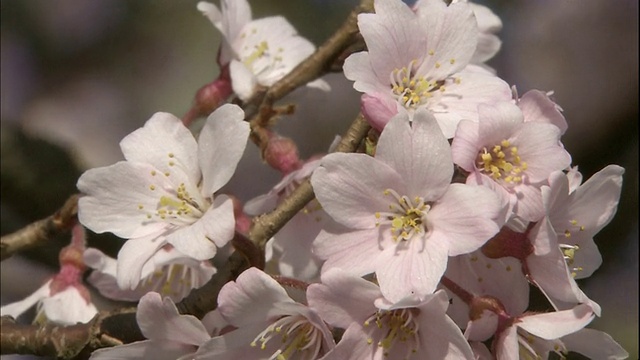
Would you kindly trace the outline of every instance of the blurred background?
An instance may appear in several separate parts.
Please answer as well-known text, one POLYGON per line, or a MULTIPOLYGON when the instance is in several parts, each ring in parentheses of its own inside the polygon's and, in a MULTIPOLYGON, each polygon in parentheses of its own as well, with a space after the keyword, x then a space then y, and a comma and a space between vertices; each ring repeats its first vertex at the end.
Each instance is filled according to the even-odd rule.
MULTIPOLYGON (((142 0, 3 0, 0 4, 1 185, 0 202, 2 236, 55 212, 74 191, 77 178, 87 168, 109 165, 122 159, 118 144, 124 136, 139 127, 157 111, 167 111, 179 117, 186 113, 198 88, 218 76, 215 58, 220 39, 212 24, 196 10, 196 1, 142 0)), ((580 282, 586 294, 602 306, 604 314, 590 326, 610 333, 630 354, 630 359, 638 358, 638 0, 478 1, 488 6, 503 19, 502 51, 488 63, 510 84, 516 85, 521 95, 529 89, 555 90, 554 100, 563 108, 570 128, 562 140, 586 179, 610 163, 626 168, 621 199, 616 218, 595 238, 605 262, 592 277, 580 282)), ((346 129, 359 110, 358 95, 340 73, 327 77, 334 91, 324 94, 304 89, 293 94, 284 103, 301 101, 295 115, 280 120, 276 129, 297 141, 303 158, 326 151, 334 137, 346 129)), ((282 14, 304 35, 318 46, 343 22, 356 1, 350 0, 251 1, 254 18, 282 14)), ((69 241, 64 236, 49 245, 1 262, 1 299, 3 304, 26 297, 56 271, 58 250, 69 241)), ((250 143, 238 171, 225 190, 245 201, 265 192, 279 180, 279 175, 261 162, 257 148, 250 143)), ((121 242, 114 237, 90 234, 89 244, 115 256, 121 242)))

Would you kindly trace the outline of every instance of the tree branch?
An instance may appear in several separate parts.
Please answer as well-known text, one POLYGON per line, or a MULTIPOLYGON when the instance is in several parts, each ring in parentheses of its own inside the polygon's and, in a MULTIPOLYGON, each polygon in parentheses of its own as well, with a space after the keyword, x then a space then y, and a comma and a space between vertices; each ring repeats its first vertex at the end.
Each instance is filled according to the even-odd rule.
MULTIPOLYGON (((309 179, 303 182, 271 212, 263 214, 254 218, 252 226, 249 233, 249 238, 263 250, 266 242, 286 224, 290 219, 307 205, 315 196, 309 179)), ((336 148, 334 152, 354 152, 365 137, 370 128, 362 114, 359 114, 350 127, 336 148)))
POLYGON ((8 258, 16 252, 26 250, 41 245, 48 240, 59 234, 70 230, 77 218, 77 206, 79 194, 73 194, 56 213, 44 219, 39 220, 13 233, 0 237, 0 261, 8 258))

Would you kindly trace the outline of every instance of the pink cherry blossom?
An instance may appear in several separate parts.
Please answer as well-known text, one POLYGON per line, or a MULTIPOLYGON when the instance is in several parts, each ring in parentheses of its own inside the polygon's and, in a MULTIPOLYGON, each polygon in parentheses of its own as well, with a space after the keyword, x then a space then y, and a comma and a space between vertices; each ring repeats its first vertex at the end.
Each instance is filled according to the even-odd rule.
POLYGON ((493 181, 499 184, 498 190, 510 197, 514 207, 513 212, 527 221, 537 221, 544 215, 540 187, 545 184, 550 174, 568 167, 572 158, 559 142, 560 130, 555 125, 534 121, 526 121, 521 110, 517 106, 510 103, 501 103, 494 105, 479 105, 480 121, 476 122, 468 120, 461 121, 452 144, 453 161, 462 168, 470 173, 469 177, 474 177, 473 182, 480 184, 493 181))
POLYGON ((448 5, 438 0, 421 1, 417 14, 399 0, 375 0, 375 14, 359 14, 358 19, 359 29, 366 42, 368 51, 351 54, 346 60, 344 66, 345 77, 354 81, 354 88, 367 95, 367 101, 363 101, 364 112, 374 127, 381 130, 391 118, 382 114, 393 115, 399 111, 407 111, 411 115, 419 108, 426 108, 434 113, 441 129, 447 138, 453 137, 458 122, 463 118, 477 120, 477 104, 511 100, 509 86, 490 72, 469 63, 476 49, 478 40, 478 28, 471 8, 468 3, 461 2, 448 5), (380 113, 378 109, 389 109, 380 113))
POLYGON ((192 315, 180 315, 172 300, 166 296, 163 300, 159 293, 149 292, 141 298, 136 315, 137 322, 143 335, 148 339, 110 348, 100 349, 93 352, 90 359, 96 360, 103 359, 156 359, 161 360, 190 359, 199 347, 211 338, 211 335, 216 335, 225 324, 216 312, 210 312, 201 321, 192 315))
POLYGON ((379 288, 375 284, 333 268, 322 275, 322 284, 310 284, 307 293, 308 302, 329 324, 346 330, 336 348, 323 359, 349 360, 368 359, 473 359, 470 348, 459 329, 445 313, 448 305, 448 299, 444 291, 439 291, 420 300, 415 295, 393 303, 383 298, 379 288))
MULTIPOLYGON (((298 35, 294 27, 284 18, 280 16, 275 16, 252 20, 251 8, 246 0, 222 0, 221 5, 221 11, 213 4, 206 2, 199 2, 197 7, 213 24, 222 33, 223 39, 218 60, 220 67, 229 65, 232 86, 235 93, 243 100, 249 99, 258 85, 269 87, 286 75, 303 60, 315 51, 315 46, 306 39, 298 35)), ((328 85, 321 79, 308 85, 328 90, 328 85)))
POLYGON ((313 309, 291 299, 283 287, 267 274, 255 268, 250 268, 242 273, 235 281, 227 283, 220 292, 218 299, 219 310, 224 319, 237 329, 207 341, 198 351, 192 359, 233 359, 248 360, 253 359, 277 359, 310 360, 317 359, 325 354, 335 346, 331 333, 326 325, 313 309))
POLYGON ((314 245, 316 254, 326 260, 322 272, 339 267, 360 276, 375 272, 384 296, 393 302, 412 294, 422 296, 432 293, 445 270, 448 257, 471 252, 477 249, 499 230, 496 220, 501 209, 500 201, 492 191, 483 187, 450 183, 453 172, 449 144, 440 131, 433 115, 423 109, 419 109, 410 123, 407 113, 400 113, 389 122, 379 139, 375 157, 362 154, 332 153, 323 158, 320 166, 313 174, 311 180, 317 198, 325 211, 339 224, 340 228, 328 228, 321 232, 314 245))
POLYGON ((244 112, 237 105, 224 105, 211 114, 200 133, 198 142, 179 119, 167 113, 157 113, 141 128, 130 134, 121 141, 120 145, 126 160, 110 166, 88 170, 78 179, 78 187, 85 195, 79 199, 79 219, 82 224, 97 233, 111 232, 120 237, 128 239, 118 254, 117 284, 122 288, 135 288, 140 282, 142 269, 149 259, 165 245, 170 244, 182 253, 197 260, 207 260, 214 256, 218 247, 223 246, 232 238, 235 227, 232 200, 223 195, 214 197, 214 193, 230 179, 245 148, 249 133, 249 126, 244 120, 244 112))

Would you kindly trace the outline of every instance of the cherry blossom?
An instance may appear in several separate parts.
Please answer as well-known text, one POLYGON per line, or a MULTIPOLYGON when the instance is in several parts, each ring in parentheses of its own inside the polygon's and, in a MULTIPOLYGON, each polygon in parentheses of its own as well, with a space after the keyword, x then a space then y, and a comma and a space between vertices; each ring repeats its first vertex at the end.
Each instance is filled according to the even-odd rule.
POLYGON ((397 111, 406 111, 412 114, 419 108, 426 108, 434 113, 441 129, 447 138, 453 137, 458 123, 462 118, 478 120, 477 107, 479 103, 491 103, 497 101, 508 101, 511 97, 509 86, 490 72, 469 63, 477 47, 478 29, 471 7, 467 3, 461 2, 447 6, 443 1, 435 0, 422 1, 418 7, 417 14, 399 0, 375 0, 375 14, 359 14, 358 19, 359 29, 366 42, 368 51, 351 54, 345 61, 344 72, 348 79, 355 81, 354 88, 363 93, 363 111, 372 125, 380 131, 397 111))
POLYGON ((526 313, 516 316, 512 316, 500 308, 500 303, 490 298, 482 298, 475 302, 476 308, 472 305, 472 310, 474 314, 465 331, 465 337, 473 341, 485 341, 493 335, 492 351, 497 360, 508 360, 522 358, 529 359, 548 358, 549 353, 554 352, 561 356, 568 351, 561 339, 562 337, 576 332, 582 329, 593 320, 594 314, 588 305, 582 304, 568 310, 546 313, 526 313))
POLYGON ((320 358, 335 346, 329 329, 313 309, 291 299, 283 287, 267 274, 255 268, 250 268, 242 273, 235 281, 227 283, 222 289, 218 297, 219 310, 224 319, 237 329, 207 341, 196 353, 193 359, 289 359, 310 360, 320 358))
POLYGON ((322 272, 339 267, 360 276, 375 272, 384 296, 392 303, 412 294, 423 296, 433 292, 446 267, 448 257, 471 252, 477 249, 499 230, 496 220, 501 209, 499 198, 490 190, 484 187, 450 183, 453 172, 449 144, 438 128, 435 118, 427 110, 419 109, 410 124, 407 113, 400 113, 391 120, 379 138, 375 157, 362 154, 332 153, 323 158, 320 166, 313 174, 311 180, 317 198, 323 208, 341 227, 322 231, 314 243, 316 255, 326 260, 322 272))
POLYGON ((480 122, 465 120, 461 121, 452 144, 453 161, 462 168, 470 173, 468 181, 479 184, 493 181, 500 185, 497 189, 510 197, 514 213, 528 221, 536 221, 543 216, 542 199, 539 188, 545 184, 551 172, 565 169, 570 165, 571 157, 559 142, 560 130, 555 125, 536 121, 526 121, 521 110, 515 105, 508 103, 501 103, 494 106, 484 104, 479 106, 480 122))
POLYGON ((311 284, 307 291, 308 301, 329 324, 346 330, 337 346, 323 359, 391 359, 472 359, 471 349, 458 328, 445 314, 448 304, 448 299, 445 291, 439 291, 421 300, 414 296, 392 303, 383 298, 378 286, 366 280, 333 269, 322 274, 322 284, 311 284))
POLYGON ((198 142, 179 119, 168 113, 157 113, 141 128, 130 134, 121 141, 120 145, 126 160, 110 166, 88 170, 78 179, 78 187, 85 195, 79 199, 79 221, 96 233, 111 232, 120 237, 128 239, 118 254, 117 275, 120 288, 135 288, 140 282, 142 269, 149 259, 165 245, 170 244, 182 253, 197 260, 206 260, 214 257, 217 248, 224 245, 232 238, 234 231, 233 205, 231 199, 223 195, 214 197, 214 193, 230 179, 245 148, 249 132, 249 125, 243 121, 244 112, 236 105, 224 105, 211 114, 200 133, 198 142))
MULTIPOLYGON (((298 35, 296 30, 287 20, 280 16, 275 16, 252 20, 251 8, 246 0, 222 0, 221 5, 221 10, 213 4, 206 2, 199 2, 197 7, 213 24, 222 34, 223 40, 220 50, 218 62, 221 67, 229 65, 232 88, 234 92, 243 100, 249 99, 258 85, 265 86, 270 86, 290 72, 297 65, 315 51, 315 46, 306 39, 298 35)), ((311 83, 310 85, 328 90, 328 86, 323 80, 311 83)))
POLYGON ((156 359, 160 360, 191 359, 197 348, 211 338, 211 335, 216 335, 226 325, 216 312, 210 312, 201 321, 192 315, 180 315, 172 300, 166 296, 163 300, 159 293, 149 292, 141 298, 136 315, 136 319, 142 333, 148 340, 135 342, 110 348, 100 349, 92 353, 90 359, 156 359))

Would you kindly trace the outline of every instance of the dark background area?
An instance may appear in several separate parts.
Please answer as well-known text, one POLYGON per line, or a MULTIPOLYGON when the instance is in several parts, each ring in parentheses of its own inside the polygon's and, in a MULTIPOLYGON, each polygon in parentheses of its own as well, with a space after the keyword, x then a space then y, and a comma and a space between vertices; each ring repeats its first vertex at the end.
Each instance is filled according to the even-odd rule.
MULTIPOLYGON (((220 38, 213 26, 196 8, 196 1, 142 0, 4 0, 0 3, 1 185, 1 234, 6 234, 54 212, 75 189, 76 178, 87 168, 108 165, 122 159, 118 143, 124 136, 139 127, 158 110, 181 116, 189 109, 195 91, 218 74, 215 58, 220 38)), ((556 102, 563 107, 570 128, 562 140, 586 179, 610 163, 626 167, 618 215, 596 238, 605 262, 593 276, 580 282, 586 294, 603 306, 603 317, 595 320, 591 326, 609 332, 630 354, 630 358, 638 358, 638 1, 629 0, 497 1, 483 1, 501 17, 505 25, 500 34, 504 48, 490 63, 509 84, 516 85, 521 95, 529 89, 553 90, 556 102)), ((340 73, 329 77, 334 90, 330 95, 299 90, 291 99, 314 99, 310 104, 301 105, 294 116, 281 120, 277 129, 296 140, 304 157, 326 151, 334 136, 343 132, 358 111, 358 95, 340 73)), ((318 45, 340 25, 356 1, 336 0, 252 1, 254 18, 280 14, 290 20, 300 33, 318 45)), ((2 262, 2 303, 21 299, 35 290, 57 267, 57 252, 69 239, 63 236, 48 246, 2 262)), ((246 200, 267 191, 278 179, 278 174, 261 163, 256 148, 250 143, 237 173, 224 190, 246 200)), ((90 235, 89 243, 115 255, 121 242, 114 237, 90 235)))

